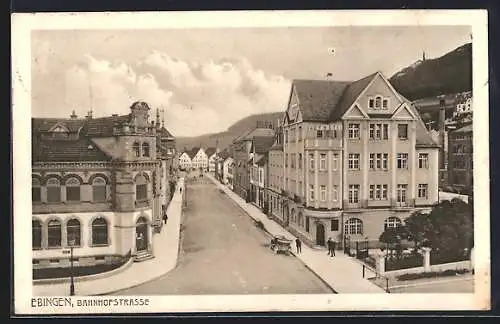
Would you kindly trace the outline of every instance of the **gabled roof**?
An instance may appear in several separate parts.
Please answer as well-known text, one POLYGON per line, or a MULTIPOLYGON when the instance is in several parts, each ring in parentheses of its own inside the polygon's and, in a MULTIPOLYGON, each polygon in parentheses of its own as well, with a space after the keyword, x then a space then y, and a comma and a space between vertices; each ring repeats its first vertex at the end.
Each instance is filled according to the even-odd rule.
POLYGON ((159 131, 160 137, 165 138, 174 138, 174 136, 163 126, 162 126, 159 131))
POLYGON ((263 155, 258 155, 258 157, 255 161, 255 163, 259 166, 264 166, 267 162, 267 155, 265 154, 263 155))
POLYGON ((216 151, 216 148, 210 147, 211 148, 207 148, 205 151, 206 155, 209 157, 213 155, 216 151))
POLYGON ((84 119, 74 119, 52 118, 32 118, 32 128, 33 132, 47 132, 57 125, 60 125, 67 129, 71 132, 75 133, 79 131, 85 124, 86 120, 84 119))
POLYGON ((187 152, 191 159, 193 159, 197 154, 200 150, 202 148, 198 147, 195 147, 193 148, 189 151, 187 152))

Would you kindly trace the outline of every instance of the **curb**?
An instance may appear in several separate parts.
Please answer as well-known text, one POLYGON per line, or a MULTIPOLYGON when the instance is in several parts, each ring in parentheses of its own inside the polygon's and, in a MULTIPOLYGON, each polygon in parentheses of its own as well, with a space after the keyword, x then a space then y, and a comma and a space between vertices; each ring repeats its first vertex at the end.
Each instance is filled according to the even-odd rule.
MULTIPOLYGON (((290 249, 290 254, 292 255, 298 260, 313 274, 327 287, 335 294, 339 293, 326 281, 317 273, 305 262, 299 257, 291 250, 290 249)), ((238 202, 233 199, 226 193, 226 195, 233 204, 234 204, 246 214, 253 220, 256 221, 261 221, 251 216, 249 212, 244 209, 238 202)), ((269 236, 274 237, 275 235, 269 232, 269 231, 266 227, 262 221, 261 224, 262 222, 264 232, 268 234, 269 236)), ((212 178, 211 180, 218 186, 218 182, 217 184, 212 178)))

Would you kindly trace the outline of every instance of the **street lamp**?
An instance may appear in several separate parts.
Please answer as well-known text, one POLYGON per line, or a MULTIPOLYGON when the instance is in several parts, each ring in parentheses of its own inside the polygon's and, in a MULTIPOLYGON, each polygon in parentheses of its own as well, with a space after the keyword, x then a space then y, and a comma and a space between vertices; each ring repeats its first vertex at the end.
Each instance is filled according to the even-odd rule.
POLYGON ((74 273, 73 254, 74 248, 76 241, 75 237, 68 241, 70 248, 70 266, 71 270, 70 275, 70 296, 74 296, 75 294, 74 277, 74 273))

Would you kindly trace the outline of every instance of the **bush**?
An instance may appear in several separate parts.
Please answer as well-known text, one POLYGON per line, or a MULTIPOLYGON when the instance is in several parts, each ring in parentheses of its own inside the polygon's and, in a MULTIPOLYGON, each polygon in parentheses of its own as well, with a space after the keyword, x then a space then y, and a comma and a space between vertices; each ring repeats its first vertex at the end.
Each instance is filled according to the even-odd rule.
POLYGON ((404 274, 396 277, 397 280, 401 281, 416 280, 416 279, 431 278, 449 276, 453 276, 461 274, 469 273, 469 270, 464 269, 460 269, 458 270, 447 270, 439 272, 414 273, 404 274))
POLYGON ((410 268, 419 267, 423 266, 423 258, 421 255, 417 254, 413 254, 413 255, 402 256, 400 259, 396 258, 392 258, 386 259, 385 264, 385 271, 390 271, 410 268))

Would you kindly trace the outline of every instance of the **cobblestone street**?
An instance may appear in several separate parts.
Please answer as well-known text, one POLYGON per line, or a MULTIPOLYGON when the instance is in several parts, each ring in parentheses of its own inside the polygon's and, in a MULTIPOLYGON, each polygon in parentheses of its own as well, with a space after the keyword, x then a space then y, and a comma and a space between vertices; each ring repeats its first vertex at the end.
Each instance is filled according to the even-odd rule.
POLYGON ((180 256, 178 266, 162 278, 128 289, 114 293, 121 295, 186 294, 278 294, 333 293, 330 289, 298 259, 291 255, 277 255, 268 248, 269 236, 263 231, 257 228, 251 218, 223 193, 207 178, 195 177, 187 181, 187 205, 184 210, 180 256))

